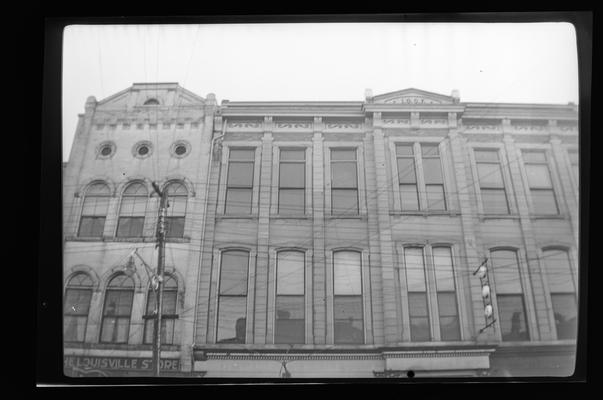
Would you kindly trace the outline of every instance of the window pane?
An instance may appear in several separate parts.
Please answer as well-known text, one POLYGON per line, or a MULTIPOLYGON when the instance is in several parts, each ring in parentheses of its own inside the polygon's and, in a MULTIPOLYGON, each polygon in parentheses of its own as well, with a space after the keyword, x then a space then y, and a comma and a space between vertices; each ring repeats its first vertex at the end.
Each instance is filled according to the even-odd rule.
POLYGON ((355 162, 340 162, 338 163, 334 163, 331 165, 332 169, 332 188, 357 188, 357 171, 355 162))
POLYGON ((566 251, 554 249, 556 250, 548 250, 543 252, 542 261, 545 269, 550 291, 557 293, 575 293, 574 279, 570 264, 568 253, 566 251))
POLYGON ((108 286, 114 288, 120 287, 127 288, 134 288, 134 280, 130 277, 124 274, 120 274, 120 275, 115 276, 110 282, 108 286))
POLYGON ((255 156, 255 150, 253 149, 230 149, 229 156, 229 160, 234 160, 253 161, 255 156))
POLYGON ((165 217, 165 223, 166 237, 175 238, 182 238, 184 235, 184 229, 185 217, 165 217))
POLYGON ((68 284, 68 286, 72 287, 77 286, 92 287, 93 283, 90 277, 85 273, 78 273, 71 278, 68 284))
POLYGON ((145 186, 141 183, 136 183, 131 184, 125 189, 124 194, 125 195, 141 196, 145 196, 149 193, 148 192, 145 186))
POLYGON ((251 211, 252 189, 227 189, 226 198, 226 203, 225 212, 228 214, 249 214, 251 211))
POLYGON ((303 214, 305 211, 305 189, 279 189, 279 213, 288 214, 303 214))
POLYGON ((339 251, 334 253, 334 295, 358 295, 362 294, 361 275, 361 264, 360 253, 339 251))
POLYGON ((305 257, 304 253, 298 252, 278 252, 277 275, 277 294, 298 295, 304 295, 304 285, 305 257))
POLYGON ((82 211, 82 215, 91 216, 105 216, 107 213, 110 197, 91 197, 87 196, 84 201, 84 203, 82 211))
POLYGON ((423 257, 423 252, 421 248, 405 248, 404 251, 405 265, 407 280, 408 291, 424 292, 426 290, 423 257))
POLYGON ((428 209, 433 210, 446 210, 446 205, 444 193, 444 189, 443 185, 426 185, 427 203, 428 209))
POLYGON ((86 192, 86 196, 103 195, 110 195, 110 191, 109 186, 103 183, 96 183, 91 185, 90 185, 87 191, 86 192))
POLYGON ((455 292, 438 292, 437 296, 438 304, 438 308, 440 317, 452 317, 458 315, 456 296, 455 292))
POLYGON ((427 317, 410 317, 411 331, 411 341, 430 341, 431 338, 429 321, 427 317))
POLYGON ((426 184, 433 184, 437 183, 441 184, 443 181, 442 173, 440 159, 438 158, 423 158, 423 170, 426 184))
POLYGON ((531 189, 531 194, 534 212, 538 214, 557 214, 558 210, 556 201, 555 196, 553 191, 549 189, 531 189))
POLYGON ((499 164, 494 164, 478 163, 477 165, 480 187, 495 188, 504 188, 503 179, 499 164))
POLYGON ((481 189, 482 201, 483 205, 484 213, 501 214, 508 214, 509 212, 505 190, 503 189, 481 189))
POLYGON ((331 193, 332 197, 332 214, 358 214, 358 198, 356 190, 332 189, 331 193))
POLYGON ((440 326, 441 340, 446 341, 456 341, 461 340, 460 333, 460 326, 458 316, 451 317, 440 317, 439 322, 440 322, 440 326))
POLYGON ((126 318, 104 317, 103 321, 101 337, 101 342, 120 343, 127 343, 128 338, 130 319, 126 318))
POLYGON ((362 304, 362 296, 335 296, 333 305, 334 311, 334 339, 335 343, 354 343, 359 344, 364 343, 363 321, 362 304))
POLYGON ((439 148, 437 144, 421 144, 422 155, 425 156, 435 156, 439 155, 439 148))
POLYGON ((87 316, 77 316, 65 315, 63 321, 63 338, 65 342, 83 342, 85 338, 85 333, 87 321, 87 316))
POLYGON ((546 163, 546 156, 544 152, 540 151, 522 151, 522 155, 524 162, 545 163, 546 163))
POLYGON ((87 316, 88 314, 90 302, 92 294, 92 289, 76 289, 68 288, 65 293, 64 308, 64 314, 71 315, 82 315, 87 316))
MULTIPOLYGON (((174 344, 174 334, 175 320, 170 318, 162 318, 161 325, 161 344, 174 344)), ((144 343, 147 344, 153 344, 154 324, 155 320, 151 319, 145 320, 144 343)))
POLYGON ((415 163, 413 158, 398 158, 397 161, 398 167, 398 171, 399 183, 412 183, 412 184, 416 183, 415 163))
MULTIPOLYGON (((164 289, 163 298, 162 310, 162 314, 176 314, 177 298, 177 291, 169 290, 164 289)), ((147 297, 147 304, 146 315, 153 315, 155 310, 156 302, 156 298, 157 294, 153 290, 149 290, 147 297)))
POLYGON ((218 330, 217 335, 217 339, 218 343, 245 343, 246 313, 246 297, 242 296, 238 297, 233 297, 221 296, 219 300, 218 330))
POLYGON ((547 165, 526 165, 526 171, 530 188, 552 188, 551 182, 547 165))
POLYGON ((247 286, 248 280, 247 276, 248 270, 248 253, 243 251, 230 251, 222 253, 220 280, 220 294, 225 295, 246 295, 247 291, 247 286))
POLYGON ((516 293, 522 293, 522 289, 519 271, 517 256, 515 251, 501 250, 491 252, 491 264, 494 272, 496 292, 499 294, 516 293))
POLYGON ((455 285, 453 273, 453 269, 451 249, 447 247, 433 247, 433 258, 436 280, 436 285, 437 291, 455 291, 455 285))
POLYGON ((304 296, 277 296, 276 303, 276 316, 275 343, 305 343, 304 296))
POLYGON ((121 216, 144 216, 146 211, 147 199, 146 197, 135 197, 123 197, 121 202, 120 213, 121 216))
POLYGON ((280 153, 280 160, 286 161, 291 160, 305 160, 305 149, 298 149, 294 150, 281 150, 280 153))
POLYGON ((412 184, 412 185, 404 184, 400 185, 401 207, 403 211, 412 210, 419 210, 419 203, 417 189, 416 185, 412 184))
POLYGON ((342 160, 356 160, 356 150, 354 149, 332 149, 331 152, 331 160, 335 161, 342 160))
POLYGON ((475 150, 474 153, 476 162, 484 161, 485 162, 497 162, 499 161, 498 152, 497 150, 475 150))
POLYGON ((409 306, 410 317, 428 317, 429 314, 428 311, 427 294, 424 292, 408 292, 409 306))
POLYGON ((397 145, 396 148, 396 154, 399 156, 411 156, 414 154, 413 149, 413 145, 411 144, 407 144, 403 145, 397 145))
POLYGON ((279 186, 287 188, 305 188, 305 164, 301 163, 280 163, 279 180, 279 186))
POLYGON ((144 220, 144 217, 120 217, 118 222, 117 237, 142 237, 144 220))
POLYGON ((499 320, 503 341, 508 341, 529 340, 529 335, 527 329, 526 319, 522 295, 503 295, 497 296, 498 304, 499 320))
POLYGON ((80 227, 78 232, 78 236, 83 237, 102 237, 104 230, 105 217, 82 217, 80 223, 80 227))
POLYGON ((254 172, 253 163, 233 162, 229 164, 227 184, 229 187, 234 186, 251 187, 253 183, 253 174, 254 172))
POLYGON ((574 294, 551 294, 557 334, 558 339, 575 339, 577 336, 577 312, 576 299, 574 294))
POLYGON ((184 216, 186 212, 187 197, 181 196, 173 196, 168 198, 169 207, 167 209, 167 216, 184 216))

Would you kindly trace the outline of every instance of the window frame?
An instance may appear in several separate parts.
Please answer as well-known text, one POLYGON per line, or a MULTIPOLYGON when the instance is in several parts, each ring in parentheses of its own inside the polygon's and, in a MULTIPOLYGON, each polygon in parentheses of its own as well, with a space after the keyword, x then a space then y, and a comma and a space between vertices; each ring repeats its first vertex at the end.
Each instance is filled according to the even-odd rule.
POLYGON ((170 205, 170 200, 175 198, 180 200, 184 199, 184 212, 180 215, 175 216, 170 214, 172 211, 171 207, 168 207, 166 211, 165 221, 166 221, 165 231, 166 239, 176 239, 185 237, 186 229, 186 224, 188 208, 188 201, 190 194, 189 189, 184 181, 180 180, 170 180, 163 186, 163 190, 168 190, 171 185, 181 185, 187 193, 183 194, 171 195, 168 192, 167 200, 170 205), (182 235, 169 235, 171 225, 171 221, 177 219, 182 219, 182 235))
POLYGON ((368 321, 370 318, 370 314, 367 314, 367 297, 370 297, 370 292, 367 292, 366 272, 364 252, 355 248, 339 248, 329 251, 330 261, 328 278, 330 278, 328 283, 329 287, 329 292, 333 295, 329 296, 331 302, 327 305, 330 316, 329 320, 330 324, 327 334, 328 338, 330 344, 348 346, 354 346, 363 345, 368 343, 373 339, 366 336, 369 330, 368 321), (340 342, 336 342, 335 325, 336 320, 335 315, 335 303, 337 298, 359 298, 361 306, 361 314, 360 319, 362 323, 362 340, 360 343, 340 342), (358 257, 359 265, 360 286, 361 294, 335 294, 335 258, 337 253, 356 253, 358 257))
POLYGON ((99 180, 91 182, 86 186, 79 210, 79 217, 77 226, 76 237, 81 238, 101 238, 105 236, 104 233, 107 226, 107 222, 109 214, 111 207, 111 200, 113 196, 112 190, 110 185, 105 181, 99 180), (84 210, 86 206, 86 200, 90 198, 107 198, 107 209, 105 213, 104 217, 95 215, 93 216, 84 214, 84 210), (104 218, 103 225, 100 236, 82 236, 81 233, 82 223, 85 218, 104 218), (92 196, 88 194, 92 186, 96 185, 98 184, 103 184, 108 189, 108 193, 104 195, 92 195, 92 196))
POLYGON ((338 142, 324 140, 322 144, 324 169, 325 209, 325 217, 331 219, 350 218, 355 219, 364 218, 367 214, 367 208, 365 192, 366 192, 366 187, 364 171, 364 146, 363 142, 357 141, 336 141, 338 142), (350 213, 340 214, 339 213, 333 214, 332 209, 332 179, 331 156, 331 150, 351 150, 356 149, 357 186, 356 190, 358 201, 358 212, 354 214, 350 213))
POLYGON ((149 202, 150 194, 147 186, 145 181, 139 180, 133 180, 135 181, 128 182, 123 188, 121 193, 114 236, 120 238, 139 239, 145 237, 145 225, 147 221, 146 215, 149 210, 149 202), (133 216, 131 215, 122 215, 122 213, 124 202, 124 198, 145 198, 145 208, 143 212, 142 211, 142 216, 138 215, 133 216), (140 235, 136 236, 127 236, 119 235, 120 229, 120 223, 122 218, 135 219, 142 219, 141 230, 140 235), (125 195, 126 189, 135 184, 139 184, 144 187, 146 193, 143 195, 125 195))
POLYGON ((299 146, 282 144, 274 146, 275 150, 273 153, 273 157, 275 157, 275 163, 277 166, 275 175, 276 181, 276 190, 277 194, 276 199, 276 213, 280 216, 307 216, 310 203, 308 200, 308 182, 311 178, 308 166, 310 153, 307 145, 299 146), (303 187, 290 187, 282 188, 280 182, 281 170, 282 164, 303 164, 304 180, 303 187), (303 190, 303 203, 302 212, 289 212, 281 211, 281 190, 303 190), (303 161, 297 160, 284 160, 280 157, 283 151, 303 151, 304 157, 303 161))
MULTIPOLYGON (((162 323, 166 320, 173 320, 173 325, 171 329, 171 341, 168 343, 162 336, 161 343, 167 345, 172 345, 176 344, 177 322, 179 318, 179 312, 180 290, 179 283, 177 277, 173 274, 166 273, 164 276, 164 281, 173 280, 177 286, 168 288, 164 286, 163 291, 164 300, 166 292, 170 293, 175 292, 175 299, 174 314, 167 314, 162 312, 162 323)), ((143 316, 142 315, 144 325, 143 330, 142 343, 147 345, 153 342, 146 342, 147 329, 155 329, 153 325, 155 320, 153 313, 149 314, 148 311, 149 303, 151 300, 151 296, 157 296, 151 285, 149 283, 147 294, 143 316)), ((153 301, 157 301, 154 298, 153 301)))
POLYGON ((222 142, 223 147, 221 164, 220 181, 218 192, 218 197, 217 214, 222 217, 243 218, 253 217, 258 215, 259 182, 261 163, 261 154, 262 150, 261 141, 226 141, 222 142), (253 170, 250 213, 226 213, 226 202, 228 183, 228 171, 230 162, 230 150, 237 150, 242 149, 253 150, 255 155, 253 161, 254 165, 253 170))
POLYGON ((130 343, 131 336, 130 334, 132 322, 132 318, 134 307, 134 300, 136 293, 136 282, 132 277, 128 277, 125 273, 115 273, 108 280, 104 290, 100 324, 99 331, 99 343, 114 344, 126 344, 130 343), (132 299, 130 305, 130 310, 128 318, 125 314, 114 316, 106 315, 107 301, 109 292, 113 291, 120 292, 131 291, 132 295, 132 299), (115 341, 103 341, 103 335, 105 323, 104 322, 107 317, 111 317, 115 318, 117 323, 118 319, 128 319, 127 327, 126 340, 125 342, 115 341), (132 281, 132 286, 127 288, 117 287, 111 289, 111 283, 122 274, 132 281))
POLYGON ((505 174, 505 169, 502 162, 504 159, 503 149, 499 147, 493 147, 477 146, 471 148, 477 177, 477 194, 479 198, 480 210, 480 214, 491 215, 511 215, 513 212, 511 203, 512 203, 505 174), (495 213, 486 211, 483 190, 496 190, 500 191, 504 194, 507 211, 506 213, 495 212, 495 213), (479 178, 479 164, 497 165, 501 176, 502 183, 502 187, 483 186, 479 178), (498 160, 496 161, 478 161, 474 154, 479 151, 497 152, 496 153, 498 160))
POLYGON ((308 295, 308 279, 310 275, 308 269, 310 262, 308 258, 307 250, 295 248, 281 248, 274 251, 275 260, 274 261, 273 275, 274 283, 274 301, 269 302, 274 311, 268 314, 273 314, 270 320, 274 327, 272 330, 272 343, 277 344, 304 344, 308 343, 308 323, 311 319, 311 312, 309 316, 308 309, 308 295), (304 330, 303 334, 304 340, 300 343, 295 343, 277 342, 278 328, 278 316, 276 312, 279 297, 303 297, 304 323, 304 330), (283 253, 290 253, 295 252, 303 255, 303 270, 302 274, 303 282, 303 294, 279 294, 278 290, 279 264, 279 256, 283 253))
POLYGON ((561 191, 559 185, 557 172, 555 170, 550 145, 523 145, 517 147, 518 156, 521 161, 519 164, 522 178, 531 215, 547 217, 558 217, 563 214, 562 196, 560 196, 561 191), (531 188, 528 177, 527 165, 541 165, 546 167, 550 184, 550 188, 543 188, 539 187, 535 188, 531 188), (546 191, 551 192, 556 208, 556 213, 541 213, 536 210, 532 193, 533 190, 540 191, 546 191), (524 155, 527 152, 536 152, 543 153, 545 157, 545 162, 540 162, 526 161, 524 155))
POLYGON ((90 311, 95 290, 95 283, 93 277, 89 274, 83 271, 77 271, 70 275, 63 292, 63 338, 65 343, 82 343, 86 342, 86 337, 88 329, 88 324, 90 317, 90 311), (71 290, 84 291, 89 291, 90 296, 88 302, 86 314, 65 314, 65 303, 68 297, 68 292, 71 290), (64 325, 66 316, 83 317, 83 328, 82 340, 67 340, 65 337, 65 329, 64 325), (90 281, 90 285, 72 285, 72 281, 78 276, 83 275, 90 281))

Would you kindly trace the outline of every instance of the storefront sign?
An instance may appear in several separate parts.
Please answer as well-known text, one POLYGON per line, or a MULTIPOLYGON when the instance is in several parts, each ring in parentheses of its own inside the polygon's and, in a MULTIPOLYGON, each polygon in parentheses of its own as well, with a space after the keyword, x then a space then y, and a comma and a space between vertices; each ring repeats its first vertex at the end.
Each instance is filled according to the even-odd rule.
MULTIPOLYGON (((153 365, 151 358, 112 357, 92 356, 78 356, 66 355, 64 358, 64 365, 65 373, 70 376, 109 376, 118 375, 122 372, 142 372, 147 373, 152 371, 153 365)), ((160 368, 162 372, 177 372, 180 370, 179 359, 160 359, 160 368)))

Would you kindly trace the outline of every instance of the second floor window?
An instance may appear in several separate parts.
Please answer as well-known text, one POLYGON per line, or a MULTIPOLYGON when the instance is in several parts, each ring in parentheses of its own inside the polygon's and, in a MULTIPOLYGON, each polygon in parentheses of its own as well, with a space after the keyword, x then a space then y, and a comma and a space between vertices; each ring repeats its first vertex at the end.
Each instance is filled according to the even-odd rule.
POLYGON ((251 214, 253 187, 255 149, 230 149, 227 180, 225 213, 230 214, 251 214))
POLYGON ((555 196, 545 152, 543 151, 523 151, 522 154, 524 161, 525 168, 527 176, 529 189, 533 205, 533 212, 539 214, 557 214, 559 210, 555 196))
POLYGON ((126 188, 122 196, 117 231, 117 237, 142 237, 148 196, 147 188, 141 182, 134 182, 126 188))
POLYGON ((83 273, 79 273, 70 279, 66 289, 64 301, 63 332, 65 342, 84 342, 89 310, 93 288, 93 282, 87 274, 83 273))
POLYGON ((331 149, 331 214, 358 214, 359 210, 358 195, 358 175, 357 168, 356 149, 331 149))
POLYGON ((438 144, 421 144, 423 171, 427 204, 427 208, 430 210, 446 210, 446 204, 443 175, 438 144))
POLYGON ((179 182, 172 182, 163 190, 167 190, 168 201, 169 207, 167 208, 165 224, 166 233, 166 237, 171 238, 182 238, 184 235, 184 230, 186 210, 188 197, 188 192, 185 186, 179 182))
POLYGON ((83 203, 78 236, 83 237, 102 237, 103 233, 111 195, 109 187, 103 183, 94 183, 86 191, 83 203))
POLYGON ((246 326, 249 255, 248 251, 234 250, 230 250, 222 252, 221 261, 219 287, 218 312, 217 343, 245 343, 246 326))
POLYGON ((404 257, 408 295, 408 304, 410 319, 410 331, 411 341, 427 341, 431 340, 429 310, 424 261, 423 250, 421 247, 406 247, 404 250, 404 257))
MULTIPOLYGON (((177 310, 178 288, 177 282, 172 276, 166 275, 164 281, 162 305, 162 315, 160 336, 161 335, 161 344, 174 344, 174 339, 175 325, 177 318, 177 310)), ((144 332, 144 344, 150 344, 153 342, 154 327, 156 315, 156 306, 157 302, 156 292, 151 288, 148 289, 146 313, 144 317, 145 321, 144 332)))
POLYGON ((282 214, 304 214, 305 210, 305 149, 283 149, 280 151, 279 174, 279 189, 278 212, 282 214))
POLYGON ((333 254, 333 275, 334 287, 333 291, 334 341, 337 344, 341 343, 350 344, 364 344, 363 302, 361 268, 361 253, 353 251, 338 251, 333 254))
POLYGON ((558 249, 548 249, 543 252, 542 260, 544 265, 549 287, 558 339, 575 339, 577 336, 577 300, 575 280, 571 269, 569 255, 567 251, 558 249))
POLYGON ((101 327, 101 335, 100 339, 101 343, 128 343, 129 337, 129 331, 134 292, 134 280, 123 273, 114 277, 109 283, 106 290, 101 327))
POLYGON ((305 342, 305 298, 304 294, 305 282, 304 276, 305 266, 305 257, 304 253, 297 251, 282 251, 278 253, 277 260, 276 311, 275 343, 286 343, 288 344, 305 342))
POLYGON ((475 158, 476 162, 483 208, 484 213, 489 214, 508 214, 509 210, 503 177, 500 165, 498 150, 474 150, 475 158))
POLYGON ((511 250, 497 250, 491 252, 491 262, 494 278, 494 283, 499 317, 498 319, 503 341, 514 341, 529 340, 529 335, 525 307, 525 300, 522 287, 518 260, 516 252, 511 250))

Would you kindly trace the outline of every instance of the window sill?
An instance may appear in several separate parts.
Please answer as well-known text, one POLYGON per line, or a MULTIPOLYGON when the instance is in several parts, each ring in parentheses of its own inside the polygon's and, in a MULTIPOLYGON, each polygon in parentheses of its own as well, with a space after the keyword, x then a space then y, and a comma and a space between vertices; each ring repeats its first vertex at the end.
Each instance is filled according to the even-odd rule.
POLYGON ((530 219, 534 220, 547 219, 559 220, 563 220, 567 219, 566 215, 562 214, 530 214, 530 219))
POLYGON ((331 215, 326 215, 325 218, 330 220, 335 219, 351 219, 362 220, 367 219, 367 214, 329 214, 331 215))
POLYGON ((217 215, 216 218, 217 220, 226 219, 258 219, 258 215, 244 214, 237 215, 235 214, 220 214, 222 215, 217 215))
POLYGON ((480 221, 486 220, 489 219, 508 219, 519 220, 520 216, 517 214, 478 214, 478 217, 480 221))
POLYGON ((154 236, 150 237, 134 237, 130 238, 120 237, 110 237, 108 236, 92 238, 86 237, 78 237, 70 236, 65 238, 65 241, 76 242, 146 242, 144 243, 156 242, 156 238, 154 236))
POLYGON ((437 216, 459 216, 461 212, 455 211, 449 211, 443 210, 441 211, 390 211, 389 214, 391 216, 418 216, 422 217, 437 216))
POLYGON ((272 219, 293 219, 308 220, 312 219, 312 215, 305 214, 303 215, 296 215, 292 214, 288 215, 278 214, 271 214, 270 217, 272 219))
POLYGON ((186 236, 182 237, 178 237, 166 238, 165 241, 167 243, 189 243, 191 242, 191 238, 186 236))

